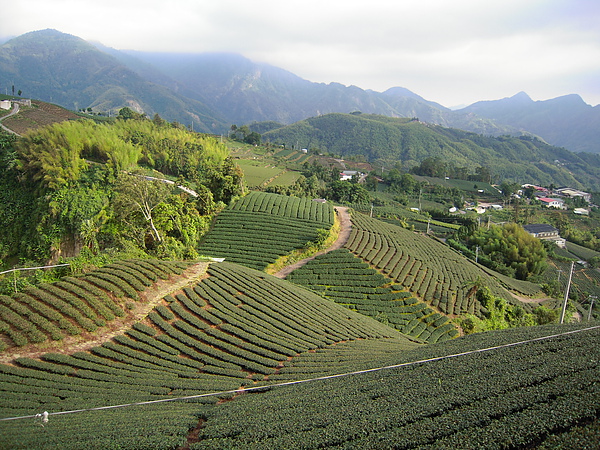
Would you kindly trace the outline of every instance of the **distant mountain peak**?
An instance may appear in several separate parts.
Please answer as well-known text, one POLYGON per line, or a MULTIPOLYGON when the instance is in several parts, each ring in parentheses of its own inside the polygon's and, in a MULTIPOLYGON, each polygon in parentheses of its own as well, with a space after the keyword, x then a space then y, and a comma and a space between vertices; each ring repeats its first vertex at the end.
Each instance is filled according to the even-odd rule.
POLYGON ((424 100, 423 98, 408 89, 403 87, 397 86, 398 87, 394 87, 390 88, 383 92, 384 95, 392 96, 397 97, 405 97, 414 98, 422 100, 424 100))
POLYGON ((521 91, 514 95, 515 96, 510 97, 510 100, 517 100, 523 102, 531 102, 533 101, 529 95, 523 91, 521 91))

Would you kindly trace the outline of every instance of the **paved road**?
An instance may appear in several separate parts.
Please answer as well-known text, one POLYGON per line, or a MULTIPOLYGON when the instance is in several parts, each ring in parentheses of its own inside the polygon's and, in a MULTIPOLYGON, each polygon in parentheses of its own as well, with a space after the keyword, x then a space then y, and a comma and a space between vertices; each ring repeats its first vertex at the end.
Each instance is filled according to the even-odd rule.
POLYGON ((19 112, 19 104, 15 102, 13 102, 13 107, 12 111, 8 114, 0 118, 0 127, 4 130, 10 133, 15 135, 20 136, 19 134, 15 132, 4 126, 1 122, 7 118, 16 114, 19 112))
POLYGON ((344 207, 334 207, 340 218, 341 226, 340 232, 335 242, 328 248, 322 251, 318 252, 312 256, 299 261, 291 265, 285 267, 273 275, 279 278, 285 278, 288 274, 301 267, 318 256, 343 247, 349 239, 351 231, 351 222, 350 215, 348 212, 348 208, 344 207))

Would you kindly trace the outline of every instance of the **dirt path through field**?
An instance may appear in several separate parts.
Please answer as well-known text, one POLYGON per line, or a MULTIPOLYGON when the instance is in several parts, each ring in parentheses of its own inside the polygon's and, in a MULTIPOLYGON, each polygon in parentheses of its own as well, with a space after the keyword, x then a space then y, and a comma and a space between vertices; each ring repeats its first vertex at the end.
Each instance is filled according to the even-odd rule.
POLYGON ((98 346, 117 335, 122 334, 135 323, 144 319, 165 296, 172 294, 206 277, 206 273, 209 263, 202 262, 188 267, 181 275, 173 276, 166 280, 161 280, 145 291, 140 293, 140 301, 130 301, 134 305, 133 309, 127 311, 125 316, 114 320, 92 333, 84 332, 78 336, 69 336, 59 341, 49 340, 40 344, 31 344, 21 347, 13 347, 0 354, 0 363, 9 363, 16 358, 23 357, 35 358, 50 352, 71 354, 75 352, 88 350, 93 347, 98 346))
POLYGON ((337 239, 330 247, 317 253, 312 256, 299 261, 282 269, 273 275, 279 278, 285 278, 288 274, 301 267, 318 256, 343 247, 349 239, 351 231, 351 225, 352 227, 350 216, 346 207, 334 207, 340 219, 340 231, 337 239))

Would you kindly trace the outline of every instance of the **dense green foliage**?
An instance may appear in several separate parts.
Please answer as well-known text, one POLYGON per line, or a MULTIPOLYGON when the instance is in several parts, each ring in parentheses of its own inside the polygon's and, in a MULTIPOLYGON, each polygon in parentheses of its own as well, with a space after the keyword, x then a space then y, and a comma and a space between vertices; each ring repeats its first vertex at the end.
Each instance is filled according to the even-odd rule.
POLYGON ((278 259, 294 250, 314 246, 320 242, 323 230, 331 229, 334 219, 332 206, 328 203, 319 203, 306 198, 288 197, 270 193, 252 192, 234 203, 217 216, 214 226, 204 239, 198 251, 202 254, 213 257, 224 257, 229 261, 235 262, 252 268, 263 269, 278 259))
MULTIPOLYGON (((340 174, 339 170, 333 169, 329 169, 322 165, 315 162, 311 164, 305 162, 302 166, 302 176, 296 180, 293 184, 285 186, 275 183, 266 188, 267 192, 293 196, 315 198, 322 198, 339 203, 366 203, 370 202, 371 197, 364 185, 358 183, 358 177, 350 181, 340 180, 340 174)), ((284 151, 277 153, 278 155, 284 151)))
POLYGON ((478 261, 483 264, 497 271, 522 280, 526 280, 533 276, 538 275, 544 271, 546 264, 546 252, 540 239, 535 238, 519 225, 512 223, 508 223, 502 226, 493 225, 488 228, 480 228, 467 238, 467 243, 472 250, 479 248, 478 261))
MULTIPOLYGON (((241 389, 277 374, 285 361, 299 353, 327 347, 341 341, 380 341, 386 338, 397 351, 417 346, 389 327, 323 299, 307 290, 256 271, 232 264, 211 264, 208 278, 168 295, 145 319, 101 346, 71 354, 47 353, 38 358, 17 358, 12 365, 0 364, 0 418, 44 412, 53 412, 163 399, 241 389)), ((109 411, 51 416, 43 430, 35 420, 0 422, 1 446, 13 448, 172 448, 185 443, 188 430, 196 426, 199 415, 206 415, 206 403, 213 403, 219 399, 214 396, 157 408, 148 405, 126 408, 126 412, 109 411)), ((120 264, 92 274, 97 278, 131 266, 120 264)))
MULTIPOLYGON (((502 333, 490 333, 458 339, 401 354, 394 358, 395 364, 443 356, 441 359, 384 370, 278 388, 259 395, 247 395, 211 410, 199 435, 200 442, 192 448, 203 449, 341 448, 451 449, 550 448, 594 448, 600 437, 597 424, 600 412, 598 328, 486 352, 475 352, 447 359, 443 357, 566 331, 565 327, 531 327, 502 333), (250 410, 260 414, 247 414, 250 410), (592 427, 579 427, 590 423, 592 427)), ((307 363, 326 370, 328 351, 307 355, 307 363)))
POLYGON ((3 140, 0 168, 0 224, 5 231, 0 238, 0 256, 42 261, 78 255, 82 248, 89 248, 94 254, 107 248, 120 249, 133 247, 160 257, 173 258, 195 257, 195 250, 202 235, 207 231, 211 216, 219 203, 227 203, 243 192, 243 174, 227 155, 227 149, 214 138, 189 132, 162 121, 152 121, 140 118, 100 124, 87 120, 59 123, 30 133, 13 143, 3 140), (178 181, 165 180, 166 176, 178 181), (139 171, 143 167, 150 172, 139 171))
POLYGON ((317 292, 322 296, 398 329, 403 333, 431 343, 447 339, 459 334, 446 316, 439 314, 405 290, 391 284, 391 280, 385 277, 346 249, 341 249, 318 256, 312 261, 288 275, 287 280, 307 287, 317 292))
POLYGON ((484 172, 489 169, 493 181, 511 180, 523 183, 566 185, 592 190, 600 190, 600 156, 591 154, 575 154, 564 149, 550 146, 538 140, 527 137, 487 137, 459 130, 425 124, 418 121, 365 114, 329 114, 311 118, 263 134, 263 140, 278 143, 296 144, 309 149, 314 147, 345 158, 355 155, 362 155, 369 161, 391 166, 400 161, 404 169, 411 169, 427 158, 436 158, 442 161, 452 161, 453 167, 460 168, 484 181, 490 181, 484 172))

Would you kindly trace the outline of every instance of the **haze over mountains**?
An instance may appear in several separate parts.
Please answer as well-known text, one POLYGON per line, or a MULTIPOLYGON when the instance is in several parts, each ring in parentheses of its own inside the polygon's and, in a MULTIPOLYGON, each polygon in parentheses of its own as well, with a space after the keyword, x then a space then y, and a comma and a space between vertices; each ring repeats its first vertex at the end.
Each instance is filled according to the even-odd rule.
POLYGON ((576 151, 600 153, 600 106, 589 106, 576 94, 545 101, 533 101, 524 92, 506 99, 476 103, 460 110, 453 111, 435 102, 426 100, 405 88, 395 87, 379 92, 334 83, 326 84, 307 81, 285 70, 263 63, 257 63, 237 54, 204 53, 199 54, 151 53, 115 50, 54 30, 43 30, 29 33, 10 40, 0 47, 0 90, 10 93, 12 85, 25 96, 53 102, 72 109, 91 107, 95 112, 115 112, 125 105, 151 116, 157 113, 169 121, 178 121, 199 131, 218 133, 226 131, 230 125, 266 121, 290 124, 306 118, 334 112, 348 113, 358 111, 395 117, 417 117, 424 122, 495 136, 506 134, 533 134, 552 144, 576 151))

